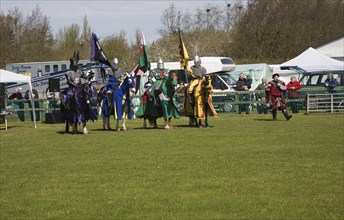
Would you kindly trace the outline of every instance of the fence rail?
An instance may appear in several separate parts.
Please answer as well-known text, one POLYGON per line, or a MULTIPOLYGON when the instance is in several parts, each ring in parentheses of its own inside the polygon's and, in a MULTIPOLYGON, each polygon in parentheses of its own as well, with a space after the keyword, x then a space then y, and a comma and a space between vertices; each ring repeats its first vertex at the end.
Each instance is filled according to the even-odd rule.
POLYGON ((306 109, 307 114, 312 113, 344 113, 344 93, 335 93, 333 94, 308 94, 307 97, 307 111, 306 109))
MULTIPOLYGON (((265 98, 265 91, 254 91, 219 92, 213 94, 213 104, 216 110, 220 113, 239 114, 240 112, 240 108, 244 106, 249 114, 265 114, 269 113, 269 107, 264 100, 265 98)), ((326 90, 321 88, 322 89, 301 89, 299 99, 290 99, 286 98, 287 105, 290 106, 292 103, 296 103, 301 113, 344 113, 344 93, 329 94, 326 90)), ((11 114, 6 116, 9 121, 25 121, 32 120, 32 112, 31 103, 26 100, 6 100, 7 111, 11 114)), ((45 113, 52 113, 60 111, 60 99, 35 99, 34 103, 36 112, 36 117, 38 121, 45 121, 45 113)), ((179 93, 178 93, 176 98, 179 110, 182 110, 184 95, 179 93)), ((140 102, 140 96, 133 96, 133 104, 134 110, 137 108, 140 102)))

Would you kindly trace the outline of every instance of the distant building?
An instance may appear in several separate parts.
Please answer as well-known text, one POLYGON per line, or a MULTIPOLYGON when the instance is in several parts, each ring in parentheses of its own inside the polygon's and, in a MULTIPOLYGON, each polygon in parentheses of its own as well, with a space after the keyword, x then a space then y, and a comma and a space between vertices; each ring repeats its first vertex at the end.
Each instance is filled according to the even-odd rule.
POLYGON ((334 59, 336 59, 340 61, 344 61, 344 36, 340 36, 336 38, 326 42, 314 48, 323 54, 334 59))

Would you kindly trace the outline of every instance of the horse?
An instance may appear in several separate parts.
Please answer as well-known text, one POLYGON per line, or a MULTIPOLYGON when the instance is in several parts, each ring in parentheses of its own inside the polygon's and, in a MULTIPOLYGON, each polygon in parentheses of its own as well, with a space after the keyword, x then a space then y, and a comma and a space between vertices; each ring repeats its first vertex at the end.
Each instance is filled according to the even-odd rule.
POLYGON ((131 75, 126 73, 126 74, 117 80, 112 76, 109 77, 109 84, 101 89, 98 94, 98 103, 101 115, 103 119, 103 128, 105 131, 106 127, 111 131, 110 122, 109 118, 112 113, 116 122, 116 130, 119 131, 121 130, 126 131, 127 129, 125 124, 126 118, 132 119, 133 114, 130 97, 132 92, 135 92, 135 84, 134 77, 131 75), (119 122, 121 120, 123 120, 122 126, 120 129, 119 122))
POLYGON ((125 75, 121 77, 121 82, 117 88, 115 89, 113 97, 114 103, 114 116, 116 120, 116 130, 119 131, 121 130, 126 131, 127 129, 125 124, 126 118, 131 119, 132 119, 133 115, 132 105, 131 104, 131 93, 135 93, 135 84, 134 77, 127 73, 125 75), (119 128, 119 121, 123 119, 122 128, 119 128))
POLYGON ((158 116, 154 116, 149 112, 151 108, 151 106, 154 106, 155 108, 153 100, 150 99, 150 94, 152 90, 152 86, 149 86, 144 92, 142 96, 140 98, 140 104, 138 109, 135 115, 139 118, 143 118, 143 128, 146 129, 147 127, 147 119, 149 123, 155 129, 157 129, 158 128, 157 121, 158 116), (138 113, 140 112, 144 113, 142 114, 138 113))
POLYGON ((101 87, 97 95, 97 103, 99 111, 99 116, 100 114, 103 120, 103 130, 107 129, 112 130, 110 126, 110 117, 113 113, 113 94, 116 86, 115 77, 109 77, 109 81, 107 85, 101 87))
POLYGON ((184 100, 183 107, 183 115, 189 117, 189 126, 203 127, 202 123, 202 119, 206 120, 205 121, 204 127, 209 127, 208 120, 208 113, 209 113, 216 118, 218 116, 213 106, 212 101, 212 95, 213 91, 211 83, 211 79, 209 75, 205 75, 200 79, 196 79, 191 82, 189 86, 185 90, 184 100), (198 123, 197 121, 198 118, 198 123))
POLYGON ((65 104, 66 102, 66 95, 62 93, 62 97, 63 99, 61 109, 63 115, 65 120, 65 133, 69 133, 69 126, 71 125, 73 129, 73 134, 77 134, 77 128, 78 124, 82 123, 83 127, 83 134, 88 134, 88 131, 86 127, 86 122, 90 120, 94 122, 97 118, 97 114, 93 111, 92 106, 93 99, 95 98, 95 89, 92 84, 87 82, 78 86, 78 87, 74 88, 73 94, 70 98, 69 105, 67 108, 65 104))
POLYGON ((172 117, 180 118, 180 114, 176 106, 175 93, 175 87, 177 84, 177 77, 175 72, 169 73, 166 69, 165 72, 160 75, 158 74, 155 76, 156 80, 151 87, 147 88, 143 95, 141 96, 140 100, 140 104, 135 116, 139 118, 144 118, 143 128, 147 128, 147 119, 150 123, 154 128, 158 128, 156 121, 158 118, 163 117, 165 121, 165 129, 172 129, 172 117))

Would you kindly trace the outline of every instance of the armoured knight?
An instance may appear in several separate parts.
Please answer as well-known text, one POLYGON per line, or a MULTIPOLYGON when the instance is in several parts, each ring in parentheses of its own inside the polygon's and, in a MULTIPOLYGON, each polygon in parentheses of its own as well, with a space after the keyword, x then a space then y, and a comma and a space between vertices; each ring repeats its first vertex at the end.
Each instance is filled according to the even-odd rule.
POLYGON ((78 68, 79 56, 79 52, 75 53, 75 50, 73 55, 74 56, 70 58, 70 70, 65 73, 65 77, 69 86, 66 96, 65 103, 66 108, 69 108, 70 98, 71 97, 73 96, 75 89, 76 88, 80 85, 82 84, 82 79, 88 79, 91 77, 92 79, 92 76, 86 76, 83 71, 79 70, 78 68))
POLYGON ((197 54, 194 59, 194 66, 191 67, 191 69, 195 77, 200 79, 201 78, 206 75, 207 71, 206 70, 201 64, 201 60, 199 56, 197 54))
POLYGON ((113 70, 112 68, 108 68, 107 70, 107 74, 110 76, 112 76, 116 77, 117 80, 120 80, 125 73, 125 71, 123 69, 119 68, 119 62, 118 58, 114 58, 112 62, 112 64, 113 70))

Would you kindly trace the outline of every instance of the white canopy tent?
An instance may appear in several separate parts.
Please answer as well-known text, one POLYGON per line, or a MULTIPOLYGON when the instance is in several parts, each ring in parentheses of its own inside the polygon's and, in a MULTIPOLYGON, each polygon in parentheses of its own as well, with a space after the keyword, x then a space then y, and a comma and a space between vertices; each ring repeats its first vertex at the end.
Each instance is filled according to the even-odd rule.
POLYGON ((36 122, 35 109, 33 100, 32 91, 31 77, 19 74, 12 72, 6 70, 0 69, 0 83, 7 83, 16 82, 23 83, 27 83, 29 84, 29 88, 31 100, 31 104, 32 106, 34 127, 37 128, 36 126, 36 122))
POLYGON ((344 70, 344 62, 339 61, 335 59, 333 59, 323 54, 315 49, 311 47, 305 51, 298 56, 286 62, 281 64, 280 66, 297 66, 307 71, 307 72, 324 71, 339 71, 344 70))

